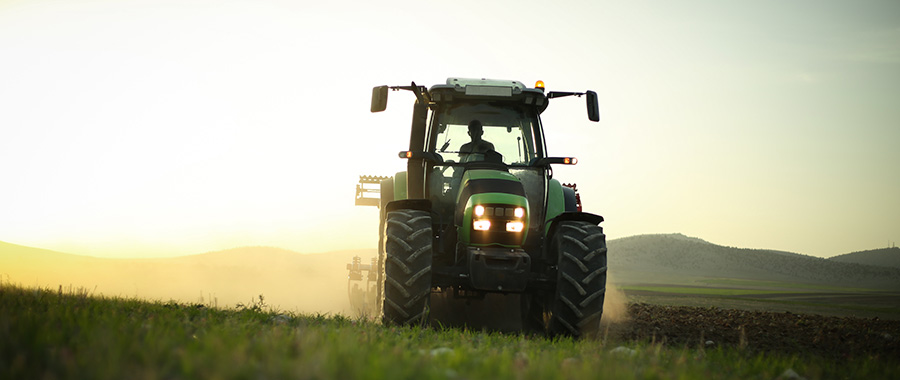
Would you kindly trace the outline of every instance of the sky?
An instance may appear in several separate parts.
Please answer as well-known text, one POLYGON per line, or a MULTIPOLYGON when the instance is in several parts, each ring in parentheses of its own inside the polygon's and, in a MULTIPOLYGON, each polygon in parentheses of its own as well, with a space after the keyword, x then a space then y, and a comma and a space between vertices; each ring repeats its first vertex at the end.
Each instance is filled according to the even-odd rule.
POLYGON ((405 168, 396 153, 407 148, 413 95, 392 91, 385 113, 368 112, 372 86, 442 83, 449 77, 512 79, 530 84, 542 79, 550 91, 597 91, 602 121, 588 122, 582 101, 572 98, 555 99, 542 116, 550 155, 579 157, 579 165, 555 168, 555 178, 578 184, 586 211, 600 214, 609 239, 656 233, 680 233, 727 246, 781 250, 823 257, 888 246, 900 240, 900 5, 895 1, 574 1, 343 2, 196 0, 0 0, 0 241, 99 257, 156 257, 185 255, 245 246, 272 246, 305 253, 374 248, 377 240, 377 208, 353 206, 358 175, 390 175, 405 168))

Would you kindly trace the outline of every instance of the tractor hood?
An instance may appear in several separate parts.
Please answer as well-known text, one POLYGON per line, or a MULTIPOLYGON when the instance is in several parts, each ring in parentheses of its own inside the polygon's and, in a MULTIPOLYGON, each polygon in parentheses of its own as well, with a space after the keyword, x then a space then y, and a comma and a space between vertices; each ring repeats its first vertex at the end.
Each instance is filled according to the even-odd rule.
POLYGON ((506 171, 486 169, 469 169, 463 174, 460 185, 461 189, 457 197, 455 221, 460 233, 460 241, 476 245, 491 245, 496 244, 507 247, 521 246, 524 242, 528 228, 528 218, 530 212, 523 185, 518 178, 506 171), (489 222, 490 227, 483 231, 475 231, 472 223, 480 219, 489 222), (507 223, 516 222, 521 229, 517 231, 507 229, 507 223))

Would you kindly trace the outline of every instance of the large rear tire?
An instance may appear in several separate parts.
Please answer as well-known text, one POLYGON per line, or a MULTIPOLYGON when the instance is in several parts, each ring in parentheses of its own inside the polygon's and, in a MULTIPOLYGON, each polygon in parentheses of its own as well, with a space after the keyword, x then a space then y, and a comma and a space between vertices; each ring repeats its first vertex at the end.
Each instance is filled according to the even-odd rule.
POLYGON ((601 227, 590 223, 578 221, 565 221, 560 223, 551 241, 551 247, 558 259, 557 284, 555 293, 551 306, 552 315, 548 327, 550 334, 556 336, 561 335, 577 337, 596 337, 600 330, 600 324, 605 296, 607 267, 607 252, 605 236, 601 227))
POLYGON ((424 324, 427 318, 431 286, 432 248, 433 238, 430 213, 423 211, 406 209, 389 212, 385 219, 385 261, 384 265, 385 275, 383 313, 383 323, 388 324, 398 324, 403 325, 424 324))

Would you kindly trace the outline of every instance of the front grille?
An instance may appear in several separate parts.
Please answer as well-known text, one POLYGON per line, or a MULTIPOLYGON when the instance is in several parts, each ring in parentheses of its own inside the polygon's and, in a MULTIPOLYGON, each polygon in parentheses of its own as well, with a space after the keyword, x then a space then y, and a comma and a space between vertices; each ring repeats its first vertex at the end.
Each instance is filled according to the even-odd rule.
POLYGON ((505 246, 522 246, 525 231, 519 232, 508 232, 506 228, 507 222, 520 221, 527 224, 527 214, 520 218, 514 216, 515 209, 520 206, 488 204, 484 204, 485 210, 484 216, 475 218, 481 220, 486 219, 491 221, 491 225, 488 231, 475 230, 473 226, 468 226, 471 231, 471 239, 473 244, 497 244, 505 246))

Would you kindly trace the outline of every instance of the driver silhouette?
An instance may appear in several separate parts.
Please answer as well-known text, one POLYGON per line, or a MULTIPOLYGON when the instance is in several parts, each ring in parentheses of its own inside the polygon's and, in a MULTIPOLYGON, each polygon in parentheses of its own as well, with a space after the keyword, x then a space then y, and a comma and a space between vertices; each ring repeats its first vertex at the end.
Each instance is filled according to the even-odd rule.
POLYGON ((479 120, 473 119, 468 125, 468 133, 471 137, 472 141, 461 146, 460 151, 461 154, 476 153, 486 153, 494 150, 493 144, 487 141, 482 139, 483 131, 483 125, 479 120))

